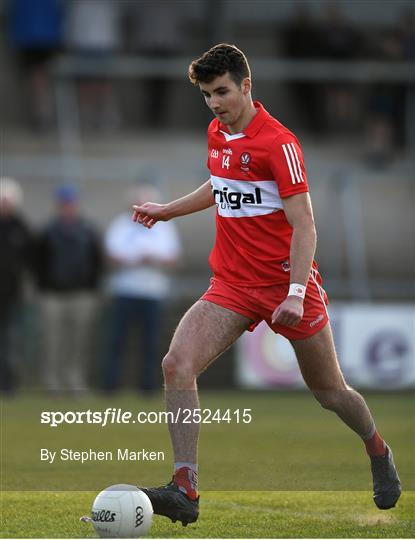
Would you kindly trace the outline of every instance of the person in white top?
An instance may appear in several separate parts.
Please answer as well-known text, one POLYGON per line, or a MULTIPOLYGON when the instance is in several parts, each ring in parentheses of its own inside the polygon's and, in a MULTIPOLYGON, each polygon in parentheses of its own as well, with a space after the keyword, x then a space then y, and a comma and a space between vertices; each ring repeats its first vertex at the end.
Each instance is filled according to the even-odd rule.
MULTIPOLYGON (((108 287, 112 300, 112 313, 108 347, 104 373, 104 390, 113 391, 119 387, 122 374, 123 355, 128 338, 129 331, 133 323, 141 328, 141 344, 139 357, 141 372, 137 385, 140 390, 151 391, 156 388, 155 369, 158 365, 157 356, 157 344, 160 333, 161 311, 164 300, 168 297, 170 281, 168 271, 176 264, 181 252, 181 246, 177 230, 172 222, 163 223, 162 227, 149 230, 137 228, 136 224, 132 221, 130 213, 127 212, 116 217, 107 229, 105 237, 105 250, 112 270, 108 279, 108 287)), ((132 201, 146 201, 149 196, 153 199, 158 197, 157 189, 148 185, 141 185, 131 189, 128 194, 129 208, 132 201)))

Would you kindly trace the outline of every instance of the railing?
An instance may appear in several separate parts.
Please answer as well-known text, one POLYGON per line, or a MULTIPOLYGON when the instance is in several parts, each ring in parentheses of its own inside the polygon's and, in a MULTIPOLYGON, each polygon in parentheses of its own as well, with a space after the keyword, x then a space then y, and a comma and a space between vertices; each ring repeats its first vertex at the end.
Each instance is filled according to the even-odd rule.
MULTIPOLYGON (((345 81, 350 82, 381 82, 415 84, 414 62, 350 61, 301 60, 283 60, 279 59, 254 57, 250 59, 250 63, 254 79, 261 80, 308 81, 323 82, 345 81)), ((157 77, 182 80, 186 78, 187 70, 190 61, 189 57, 178 57, 166 59, 141 56, 114 56, 98 60, 68 55, 60 58, 54 65, 55 74, 60 77, 70 77, 86 75, 114 78, 136 78, 157 77)))
MULTIPOLYGON (((83 76, 104 77, 112 79, 129 78, 133 79, 155 77, 178 80, 185 80, 189 63, 189 58, 178 57, 169 59, 132 56, 112 56, 98 61, 94 59, 71 56, 63 56, 55 63, 54 68, 59 136, 61 143, 64 171, 67 167, 72 171, 81 167, 81 144, 79 111, 75 88, 75 78, 83 76)), ((405 128, 409 149, 415 149, 415 64, 410 62, 345 61, 341 62, 322 61, 283 60, 268 58, 252 58, 251 65, 255 80, 268 81, 284 81, 369 83, 380 82, 405 85, 407 89, 405 109, 406 113, 405 128)))

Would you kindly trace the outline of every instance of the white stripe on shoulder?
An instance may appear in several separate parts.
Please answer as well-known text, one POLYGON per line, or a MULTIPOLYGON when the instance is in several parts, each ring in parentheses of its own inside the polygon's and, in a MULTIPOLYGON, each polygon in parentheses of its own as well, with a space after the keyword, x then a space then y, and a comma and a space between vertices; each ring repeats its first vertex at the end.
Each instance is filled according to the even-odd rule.
POLYGON ((300 183, 301 181, 301 177, 299 176, 299 172, 297 168, 297 165, 292 147, 292 143, 290 143, 286 146, 288 146, 288 150, 290 154, 291 157, 291 161, 293 166, 293 170, 294 170, 297 183, 300 183))
POLYGON ((290 143, 295 155, 296 160, 300 177, 300 181, 304 183, 304 179, 302 173, 300 162, 298 156, 297 151, 295 147, 294 143, 290 143))
POLYGON ((295 179, 291 163, 290 158, 288 154, 287 149, 285 144, 282 145, 282 146, 286 159, 289 170, 291 175, 292 183, 295 184, 295 179))

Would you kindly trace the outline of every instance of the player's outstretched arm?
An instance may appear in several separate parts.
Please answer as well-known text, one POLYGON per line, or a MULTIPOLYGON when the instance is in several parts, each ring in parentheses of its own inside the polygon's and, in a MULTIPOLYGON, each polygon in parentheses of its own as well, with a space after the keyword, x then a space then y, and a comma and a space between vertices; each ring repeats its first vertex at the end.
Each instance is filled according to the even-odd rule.
MULTIPOLYGON (((302 193, 283 199, 284 210, 288 221, 293 228, 290 253, 290 263, 291 269, 289 282, 306 286, 308 281, 316 247, 316 233, 310 197, 308 193, 302 193)), ((273 323, 277 322, 286 326, 296 326, 301 320, 303 316, 303 298, 295 295, 289 295, 274 311, 272 319, 273 323)))
POLYGON ((148 202, 140 206, 133 205, 133 221, 140 223, 146 227, 151 228, 159 221, 167 221, 173 218, 182 216, 200 211, 213 206, 215 202, 212 192, 210 179, 196 190, 189 194, 181 198, 166 204, 160 204, 148 202))

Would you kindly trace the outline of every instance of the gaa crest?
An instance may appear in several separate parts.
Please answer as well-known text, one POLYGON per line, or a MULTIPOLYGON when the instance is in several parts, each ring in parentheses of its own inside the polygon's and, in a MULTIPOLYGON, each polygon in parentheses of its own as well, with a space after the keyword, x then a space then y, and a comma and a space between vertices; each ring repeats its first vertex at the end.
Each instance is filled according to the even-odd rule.
POLYGON ((241 154, 240 157, 241 170, 247 172, 250 170, 249 165, 251 161, 251 157, 250 153, 246 152, 245 152, 241 154))

